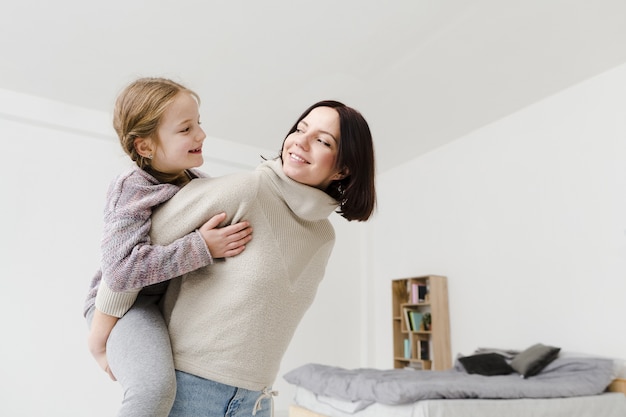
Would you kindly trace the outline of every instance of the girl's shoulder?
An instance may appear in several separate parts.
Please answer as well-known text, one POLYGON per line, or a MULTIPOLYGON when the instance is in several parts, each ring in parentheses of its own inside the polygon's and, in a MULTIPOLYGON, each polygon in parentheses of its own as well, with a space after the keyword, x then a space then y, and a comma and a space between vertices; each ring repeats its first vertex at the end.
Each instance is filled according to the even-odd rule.
POLYGON ((144 170, 138 167, 134 167, 123 172, 113 179, 111 183, 111 187, 139 186, 143 186, 158 185, 159 181, 150 174, 144 170))
POLYGON ((108 192, 108 206, 109 210, 118 210, 122 207, 127 207, 131 210, 136 210, 140 207, 153 207, 171 198, 180 188, 176 185, 159 183, 154 177, 145 171, 139 168, 133 168, 117 176, 112 182, 108 192))

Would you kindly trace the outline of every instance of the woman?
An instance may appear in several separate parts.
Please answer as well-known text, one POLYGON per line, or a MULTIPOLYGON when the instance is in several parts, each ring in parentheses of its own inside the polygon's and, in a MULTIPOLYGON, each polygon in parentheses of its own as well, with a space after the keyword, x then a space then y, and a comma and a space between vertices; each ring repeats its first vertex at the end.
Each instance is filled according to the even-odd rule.
POLYGON ((195 179, 153 213, 151 238, 155 244, 166 244, 196 228, 215 213, 225 212, 231 215, 225 223, 230 224, 245 220, 254 226, 255 237, 241 254, 206 268, 201 268, 171 282, 162 305, 171 338, 178 388, 171 416, 270 416, 271 406, 262 407, 263 400, 273 394, 270 390, 279 369, 280 362, 300 320, 312 302, 325 270, 335 239, 334 230, 327 217, 335 210, 349 221, 364 221, 370 218, 376 203, 374 180, 374 150, 369 126, 359 112, 336 101, 322 101, 308 108, 289 131, 278 158, 263 163, 253 172, 214 178, 195 179))

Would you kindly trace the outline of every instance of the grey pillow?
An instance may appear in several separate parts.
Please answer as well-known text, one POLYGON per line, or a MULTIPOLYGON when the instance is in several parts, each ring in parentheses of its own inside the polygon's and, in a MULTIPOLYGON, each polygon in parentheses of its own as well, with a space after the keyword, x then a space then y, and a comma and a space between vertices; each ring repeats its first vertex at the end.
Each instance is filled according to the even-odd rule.
POLYGON ((558 356, 560 348, 551 346, 547 346, 539 343, 532 346, 521 352, 514 357, 510 364, 513 369, 519 373, 525 378, 536 375, 558 356))

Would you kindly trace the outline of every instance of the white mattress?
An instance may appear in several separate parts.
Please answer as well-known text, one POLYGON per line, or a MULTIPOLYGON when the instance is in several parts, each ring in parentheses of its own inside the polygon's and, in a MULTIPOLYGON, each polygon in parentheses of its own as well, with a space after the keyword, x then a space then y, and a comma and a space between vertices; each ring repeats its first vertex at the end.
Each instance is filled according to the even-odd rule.
POLYGON ((304 408, 329 417, 504 417, 526 417, 530 415, 534 417, 626 417, 626 395, 619 393, 608 393, 592 396, 565 398, 539 399, 486 400, 482 399, 450 400, 427 400, 405 405, 391 406, 375 403, 368 406, 364 404, 354 403, 323 397, 319 398, 313 393, 301 387, 297 387, 295 398, 295 403, 304 408))

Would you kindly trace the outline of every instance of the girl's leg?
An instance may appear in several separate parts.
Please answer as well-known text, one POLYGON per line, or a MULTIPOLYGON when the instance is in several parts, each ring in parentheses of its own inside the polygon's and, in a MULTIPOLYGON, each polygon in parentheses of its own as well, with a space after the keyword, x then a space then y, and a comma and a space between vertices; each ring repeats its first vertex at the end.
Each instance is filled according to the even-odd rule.
POLYGON ((166 325, 157 305, 158 297, 140 295, 131 309, 115 325, 107 343, 107 357, 110 368, 123 389, 123 401, 118 417, 153 417, 168 416, 176 394, 176 382, 169 336, 166 325))
POLYGON ((222 384, 180 371, 176 371, 176 376, 178 387, 175 401, 169 417, 187 417, 192 416, 215 417, 251 417, 257 401, 260 397, 260 408, 256 413, 255 417, 271 417, 271 398, 258 391, 253 391, 222 384))

